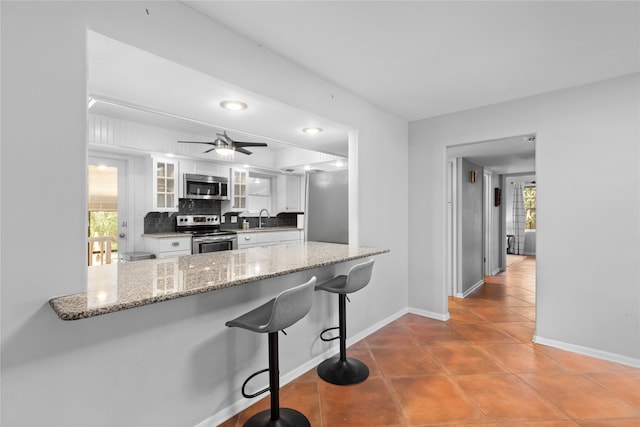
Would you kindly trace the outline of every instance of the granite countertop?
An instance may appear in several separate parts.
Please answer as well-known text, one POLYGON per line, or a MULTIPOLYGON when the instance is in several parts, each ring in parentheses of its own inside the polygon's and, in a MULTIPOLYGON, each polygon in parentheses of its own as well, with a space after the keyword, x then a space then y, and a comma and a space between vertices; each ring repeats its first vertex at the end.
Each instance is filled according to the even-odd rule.
POLYGON ((285 244, 158 259, 145 260, 92 267, 88 269, 88 283, 86 292, 52 298, 48 302, 61 320, 77 320, 187 296, 221 289, 297 272, 385 253, 390 250, 339 244, 315 242, 293 242, 285 244))
POLYGON ((283 231, 287 231, 296 230, 303 231, 303 229, 292 226, 281 226, 277 227, 263 227, 261 228, 257 227, 244 230, 245 229, 224 230, 227 231, 233 231, 238 234, 249 233, 264 232, 283 231))
MULTIPOLYGON (((225 229, 222 231, 227 231, 234 232, 238 234, 248 233, 265 232, 283 231, 298 230, 303 231, 303 229, 292 226, 279 226, 275 227, 265 227, 261 228, 257 227, 244 230, 242 229, 225 229)), ((191 234, 187 233, 169 232, 159 232, 157 233, 146 233, 142 234, 143 237, 160 238, 168 238, 187 237, 191 237, 191 234)))
POLYGON ((143 237, 162 238, 172 238, 187 237, 191 237, 192 235, 188 233, 166 232, 159 232, 157 233, 146 233, 142 234, 143 237))

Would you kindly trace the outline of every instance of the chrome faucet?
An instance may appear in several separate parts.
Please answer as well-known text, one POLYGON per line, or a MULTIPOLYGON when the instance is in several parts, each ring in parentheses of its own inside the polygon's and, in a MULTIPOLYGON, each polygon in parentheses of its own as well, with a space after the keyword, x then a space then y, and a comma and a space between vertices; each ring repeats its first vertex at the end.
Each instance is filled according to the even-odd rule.
POLYGON ((271 218, 270 217, 269 211, 265 208, 264 208, 260 210, 259 215, 259 228, 262 228, 262 215, 263 211, 266 211, 267 215, 267 218, 271 218))

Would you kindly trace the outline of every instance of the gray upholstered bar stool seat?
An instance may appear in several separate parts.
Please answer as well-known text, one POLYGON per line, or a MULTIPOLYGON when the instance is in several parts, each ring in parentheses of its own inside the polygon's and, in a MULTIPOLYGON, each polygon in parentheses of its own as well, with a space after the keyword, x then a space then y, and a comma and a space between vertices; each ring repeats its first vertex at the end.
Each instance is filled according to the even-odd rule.
POLYGON ((271 391, 271 409, 263 411, 250 418, 243 426, 248 427, 271 426, 280 426, 303 427, 310 426, 308 419, 301 413, 293 409, 279 407, 279 379, 278 332, 292 325, 304 317, 309 311, 312 305, 314 287, 316 283, 316 277, 312 277, 308 282, 282 292, 276 297, 259 307, 225 323, 230 327, 238 327, 259 333, 268 333, 269 355, 269 368, 257 372, 248 377, 242 387, 242 393, 244 397, 249 398, 255 397, 268 391, 271 391), (250 395, 245 392, 246 385, 254 376, 269 371, 269 387, 250 395))
POLYGON ((326 329, 320 333, 320 337, 323 341, 340 340, 340 355, 324 360, 317 368, 318 375, 327 382, 338 385, 347 385, 360 383, 369 376, 369 369, 364 363, 354 358, 348 358, 346 354, 346 295, 358 291, 368 284, 371 277, 374 260, 369 261, 353 266, 346 275, 340 275, 328 281, 318 284, 315 289, 338 294, 339 304, 339 326, 326 329), (339 329, 339 335, 331 338, 324 338, 325 333, 334 329, 339 329))

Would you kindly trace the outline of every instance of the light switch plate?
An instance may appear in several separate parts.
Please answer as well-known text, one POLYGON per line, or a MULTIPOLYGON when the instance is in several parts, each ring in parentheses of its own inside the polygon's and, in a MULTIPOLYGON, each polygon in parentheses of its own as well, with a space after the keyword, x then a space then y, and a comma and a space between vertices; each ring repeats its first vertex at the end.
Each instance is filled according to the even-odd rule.
POLYGON ((225 216, 221 216, 220 219, 221 219, 221 223, 224 224, 226 222, 226 218, 225 216))

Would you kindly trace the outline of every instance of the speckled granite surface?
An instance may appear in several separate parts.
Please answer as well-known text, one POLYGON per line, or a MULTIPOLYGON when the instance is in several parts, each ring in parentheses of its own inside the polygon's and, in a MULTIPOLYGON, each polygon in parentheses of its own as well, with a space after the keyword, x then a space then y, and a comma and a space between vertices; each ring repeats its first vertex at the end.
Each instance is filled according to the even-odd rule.
POLYGON ((390 250, 319 242, 294 242, 294 243, 160 259, 146 260, 93 267, 89 269, 87 292, 53 298, 48 301, 61 320, 77 320, 191 295, 244 284, 288 274, 389 252, 390 250))
POLYGON ((187 237, 191 237, 191 234, 186 233, 168 232, 159 232, 157 233, 146 233, 142 234, 143 237, 162 238, 174 238, 187 237))
POLYGON ((255 228, 251 228, 244 230, 243 229, 233 230, 234 231, 238 234, 253 233, 260 232, 264 232, 287 231, 303 231, 303 229, 301 229, 294 227, 265 227, 261 228, 257 227, 255 228))

